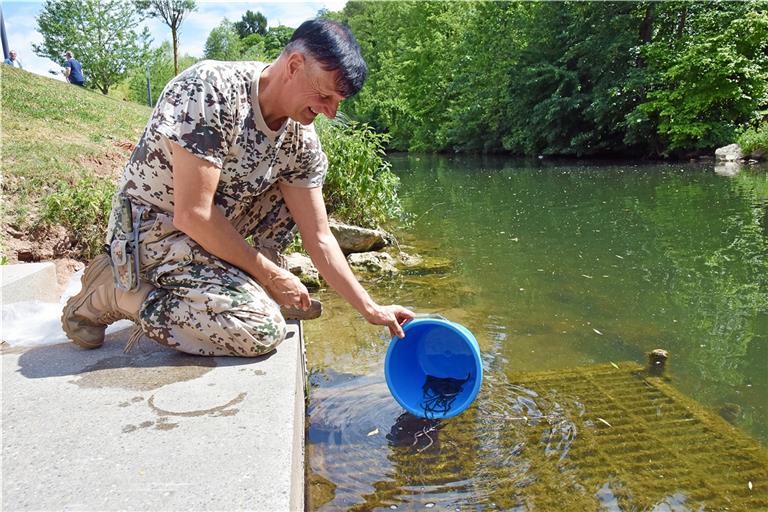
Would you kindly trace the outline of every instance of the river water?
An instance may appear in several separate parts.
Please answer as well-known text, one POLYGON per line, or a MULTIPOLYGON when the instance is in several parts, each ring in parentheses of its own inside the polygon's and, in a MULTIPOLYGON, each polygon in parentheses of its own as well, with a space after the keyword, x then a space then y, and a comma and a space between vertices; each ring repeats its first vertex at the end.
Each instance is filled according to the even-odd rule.
MULTIPOLYGON (((585 408, 578 397, 566 403, 514 382, 513 375, 599 364, 646 363, 646 352, 659 347, 670 351, 668 374, 670 385, 728 420, 765 447, 768 441, 768 175, 763 169, 743 170, 734 177, 717 174, 711 164, 672 164, 656 165, 534 162, 492 158, 397 155, 389 158, 402 183, 400 194, 411 221, 407 229, 396 230, 402 250, 451 261, 428 272, 404 272, 393 278, 369 278, 363 282, 379 302, 397 302, 423 313, 438 313, 469 328, 480 342, 486 374, 478 405, 455 419, 436 424, 406 416, 387 391, 382 369, 388 338, 382 330, 368 325, 331 291, 320 291, 326 310, 322 321, 306 323, 307 356, 311 385, 307 443, 309 510, 470 509, 536 509, 525 495, 537 473, 516 458, 528 442, 533 417, 549 421, 540 457, 567 458, 570 444, 591 427, 577 421, 585 408), (479 451, 477 438, 498 440, 479 451), (495 466, 506 468, 500 478, 495 466)), ((635 496, 631 509, 687 510, 685 489, 671 489, 657 496, 635 496)), ((586 489, 605 510, 623 510, 615 488, 586 489)), ((566 501, 580 484, 572 482, 541 491, 566 501)))

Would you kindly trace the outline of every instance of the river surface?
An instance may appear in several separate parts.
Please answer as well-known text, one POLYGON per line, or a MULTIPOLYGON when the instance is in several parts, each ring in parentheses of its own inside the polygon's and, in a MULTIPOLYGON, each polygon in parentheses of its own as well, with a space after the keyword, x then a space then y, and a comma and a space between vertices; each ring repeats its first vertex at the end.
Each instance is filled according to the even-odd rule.
POLYGON ((660 165, 556 163, 484 158, 396 155, 389 158, 401 182, 400 196, 411 221, 406 229, 395 229, 402 251, 450 260, 427 271, 406 271, 394 277, 362 279, 372 296, 382 303, 397 302, 422 313, 437 313, 466 326, 479 339, 486 376, 477 404, 461 416, 437 424, 405 415, 386 389, 382 366, 389 338, 383 330, 369 325, 330 290, 316 294, 326 304, 323 320, 305 323, 311 387, 308 415, 307 454, 308 510, 547 510, 545 503, 558 503, 561 510, 577 509, 580 493, 595 499, 601 510, 698 510, 699 504, 717 506, 705 496, 697 498, 684 479, 653 495, 639 496, 613 471, 598 488, 586 488, 566 471, 569 447, 601 425, 584 418, 589 396, 552 396, 514 379, 521 374, 602 364, 647 363, 647 352, 659 347, 669 351, 668 384, 727 420, 764 447, 768 444, 768 181, 766 170, 744 170, 735 176, 718 175, 711 164, 668 164, 660 165), (553 484, 536 487, 546 473, 536 461, 552 459, 553 484), (539 438, 538 447, 530 446, 532 432, 539 438), (554 502, 536 500, 545 493, 554 502))

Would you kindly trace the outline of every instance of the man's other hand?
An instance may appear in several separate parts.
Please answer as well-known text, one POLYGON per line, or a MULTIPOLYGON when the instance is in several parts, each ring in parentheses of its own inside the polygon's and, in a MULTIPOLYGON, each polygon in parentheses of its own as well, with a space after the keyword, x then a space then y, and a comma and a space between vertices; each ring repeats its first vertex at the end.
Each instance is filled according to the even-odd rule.
POLYGON ((391 336, 398 336, 400 339, 404 337, 403 325, 414 318, 414 313, 408 309, 398 305, 392 305, 382 306, 376 305, 364 316, 369 323, 376 325, 383 325, 388 327, 391 336))
POLYGON ((309 293, 304 284, 292 273, 284 269, 278 269, 270 278, 265 285, 270 296, 281 306, 289 306, 305 310, 309 309, 311 303, 309 293))

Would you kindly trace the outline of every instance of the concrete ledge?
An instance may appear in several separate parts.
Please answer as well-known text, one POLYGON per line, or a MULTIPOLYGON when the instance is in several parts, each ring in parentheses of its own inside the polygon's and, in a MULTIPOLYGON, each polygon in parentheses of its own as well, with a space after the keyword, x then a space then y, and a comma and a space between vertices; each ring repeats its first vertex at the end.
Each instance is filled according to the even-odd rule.
POLYGON ((3 349, 2 354, 2 510, 216 510, 301 511, 304 507, 304 373, 302 333, 300 323, 292 323, 289 338, 270 355, 258 359, 206 358, 181 354, 144 339, 128 356, 122 352, 129 330, 111 335, 101 349, 87 351, 68 343, 28 349, 3 349))
POLYGON ((55 264, 51 262, 30 263, 7 265, 0 266, 0 273, 2 284, 1 296, 3 303, 7 304, 24 301, 35 300, 55 303, 59 301, 57 286, 57 277, 55 264))

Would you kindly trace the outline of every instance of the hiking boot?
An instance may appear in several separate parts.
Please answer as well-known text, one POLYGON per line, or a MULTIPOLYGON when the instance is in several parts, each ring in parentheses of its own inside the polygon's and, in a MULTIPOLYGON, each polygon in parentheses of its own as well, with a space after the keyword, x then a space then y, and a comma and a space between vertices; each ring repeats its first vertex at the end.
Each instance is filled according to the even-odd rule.
POLYGON ((96 257, 86 268, 81 279, 82 287, 81 291, 69 299, 64 307, 61 319, 63 330, 74 343, 84 348, 98 348, 103 344, 106 327, 117 320, 126 319, 138 322, 138 313, 146 297, 153 288, 149 283, 142 283, 137 291, 129 292, 115 288, 112 269, 109 257, 105 254, 96 257))
POLYGON ((311 320, 320 317, 322 313, 322 304, 319 300, 311 299, 310 307, 305 311, 300 308, 291 306, 281 306, 280 310, 285 320, 311 320))

